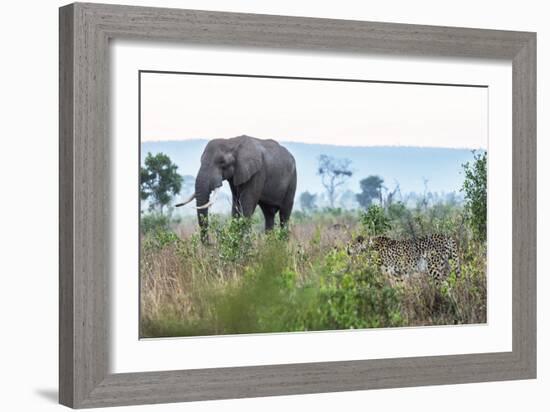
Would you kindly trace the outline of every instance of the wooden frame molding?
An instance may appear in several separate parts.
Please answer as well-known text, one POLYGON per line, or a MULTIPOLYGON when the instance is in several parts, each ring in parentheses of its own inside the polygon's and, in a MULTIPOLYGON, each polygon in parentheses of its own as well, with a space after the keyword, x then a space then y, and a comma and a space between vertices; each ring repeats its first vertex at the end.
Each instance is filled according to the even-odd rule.
POLYGON ((536 374, 536 33, 411 25, 294 17, 77 3, 60 8, 60 228, 60 292, 59 307, 60 403, 74 408, 266 396, 534 378, 536 374), (211 44, 303 50, 328 50, 337 52, 402 54, 505 59, 513 63, 513 348, 512 352, 262 366, 119 374, 109 374, 108 309, 109 215, 108 211, 109 141, 108 129, 109 119, 109 40, 115 38, 172 41, 207 45, 211 44))

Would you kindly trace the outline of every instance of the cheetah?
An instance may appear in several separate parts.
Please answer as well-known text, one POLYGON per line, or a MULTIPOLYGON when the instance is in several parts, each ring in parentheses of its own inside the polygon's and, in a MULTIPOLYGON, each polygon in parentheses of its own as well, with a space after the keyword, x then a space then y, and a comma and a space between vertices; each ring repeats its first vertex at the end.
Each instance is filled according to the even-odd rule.
POLYGON ((440 280, 448 276, 451 271, 450 261, 453 261, 456 274, 460 277, 460 268, 457 243, 452 237, 441 234, 433 234, 412 239, 395 240, 385 236, 372 237, 368 240, 361 236, 357 237, 353 246, 347 250, 351 253, 359 253, 371 249, 378 253, 378 264, 389 274, 402 277, 417 273, 427 273, 435 279, 440 280))

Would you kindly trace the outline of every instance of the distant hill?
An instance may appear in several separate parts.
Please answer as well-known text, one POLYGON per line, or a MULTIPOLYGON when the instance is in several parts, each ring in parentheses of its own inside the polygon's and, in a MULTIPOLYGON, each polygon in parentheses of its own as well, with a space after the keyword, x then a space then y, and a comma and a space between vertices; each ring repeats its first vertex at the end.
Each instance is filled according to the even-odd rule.
MULTIPOLYGON (((348 190, 358 193, 360 180, 370 175, 378 175, 382 177, 387 187, 393 189, 397 181, 403 194, 410 192, 422 193, 425 189, 423 180, 427 178, 427 189, 432 192, 445 193, 458 192, 463 182, 462 164, 473 159, 472 152, 468 149, 428 148, 418 147, 357 147, 287 142, 280 142, 294 155, 297 164, 298 178, 297 198, 303 190, 319 194, 324 192, 320 178, 316 173, 319 155, 325 154, 338 158, 347 158, 351 160, 352 176, 341 192, 348 190)), ((200 157, 208 140, 193 140, 171 141, 143 142, 141 149, 142 162, 148 152, 155 153, 164 152, 178 165, 179 174, 195 176, 200 166, 200 157)))

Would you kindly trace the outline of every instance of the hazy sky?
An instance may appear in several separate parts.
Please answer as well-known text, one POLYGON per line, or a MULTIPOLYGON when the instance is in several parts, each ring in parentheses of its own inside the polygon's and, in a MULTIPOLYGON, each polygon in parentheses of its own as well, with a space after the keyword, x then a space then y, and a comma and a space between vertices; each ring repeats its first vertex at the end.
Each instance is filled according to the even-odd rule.
POLYGON ((229 77, 171 74, 141 73, 141 128, 143 141, 225 138, 245 134, 260 138, 272 138, 279 141, 288 141, 355 146, 375 146, 390 145, 471 148, 487 148, 487 89, 483 88, 376 83, 229 77))

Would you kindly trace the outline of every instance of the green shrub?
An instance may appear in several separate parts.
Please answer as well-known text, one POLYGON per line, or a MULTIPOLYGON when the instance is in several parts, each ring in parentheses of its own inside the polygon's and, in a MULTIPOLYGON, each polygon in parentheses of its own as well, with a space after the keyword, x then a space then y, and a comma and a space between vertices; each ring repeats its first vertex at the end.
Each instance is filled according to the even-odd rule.
POLYGON ((410 212, 407 208, 405 204, 402 202, 397 202, 389 205, 386 212, 388 217, 391 221, 398 221, 403 219, 407 217, 410 212))
POLYGON ((379 206, 375 205, 370 205, 366 212, 360 212, 360 221, 365 231, 368 235, 377 236, 383 234, 390 229, 391 229, 390 220, 385 214, 384 209, 379 206))
POLYGON ((142 234, 145 234, 158 231, 167 231, 170 226, 170 218, 166 215, 161 214, 157 213, 148 213, 141 216, 140 223, 140 229, 142 234))
POLYGON ((485 151, 482 153, 474 153, 474 159, 473 163, 467 162, 463 167, 465 174, 465 178, 462 189, 465 194, 466 201, 465 208, 467 212, 468 221, 473 232, 475 238, 480 241, 485 241, 487 236, 487 229, 486 225, 487 217, 487 152, 485 151))
POLYGON ((157 229, 157 230, 148 232, 145 236, 142 237, 141 245, 142 249, 146 251, 151 250, 160 250, 169 245, 177 245, 182 242, 180 238, 172 231, 166 230, 157 229))
POLYGON ((229 334, 244 333, 276 332, 306 330, 311 323, 312 312, 316 306, 315 303, 316 291, 311 287, 299 285, 297 273, 289 267, 290 259, 286 242, 280 239, 274 233, 264 237, 263 249, 252 266, 248 267, 241 279, 215 291, 208 296, 208 304, 212 306, 212 315, 210 319, 205 319, 206 323, 211 323, 211 329, 217 333, 229 334))
POLYGON ((396 289, 393 289, 375 265, 371 256, 362 256, 352 259, 343 251, 334 250, 326 257, 320 282, 320 295, 319 308, 323 329, 349 329, 397 326, 402 324, 399 302, 399 295, 396 289))
POLYGON ((210 226, 214 234, 217 250, 221 259, 227 262, 234 262, 242 260, 250 256, 252 252, 252 246, 254 238, 254 234, 251 229, 254 222, 253 218, 238 217, 234 217, 223 223, 218 220, 211 221, 210 226))
POLYGON ((392 204, 386 211, 386 215, 390 221, 391 229, 387 230, 393 238, 407 238, 424 236, 429 234, 438 233, 447 234, 457 238, 463 238, 466 234, 464 224, 465 220, 463 208, 458 205, 441 202, 432 205, 426 208, 421 205, 413 208, 407 208, 401 203, 392 204))

